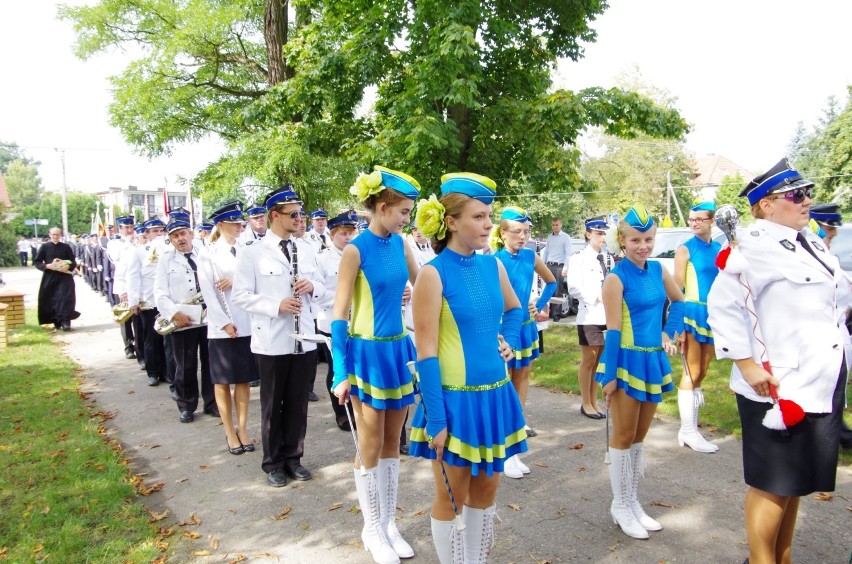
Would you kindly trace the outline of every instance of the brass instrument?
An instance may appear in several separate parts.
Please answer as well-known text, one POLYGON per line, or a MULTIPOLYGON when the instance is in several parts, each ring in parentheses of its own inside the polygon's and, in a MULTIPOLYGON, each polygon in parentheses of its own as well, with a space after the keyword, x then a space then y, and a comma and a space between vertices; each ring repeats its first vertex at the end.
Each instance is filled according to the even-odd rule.
MULTIPOLYGON (((161 314, 158 314, 155 319, 154 324, 154 328, 157 333, 164 336, 169 334, 177 329, 177 325, 174 321, 163 318, 161 314)), ((181 305, 199 305, 204 303, 204 299, 200 291, 184 302, 181 302, 181 305)), ((203 325, 206 321, 206 310, 202 310, 201 318, 197 326, 203 325)))
MULTIPOLYGON (((291 282, 291 293, 294 298, 300 299, 300 295, 295 290, 295 286, 298 280, 298 255, 297 246, 294 240, 292 248, 291 261, 291 269, 292 273, 291 282)), ((294 354, 303 354, 304 352, 302 341, 298 337, 295 341, 294 354)), ((294 327, 296 335, 300 334, 300 314, 296 313, 294 316, 294 327)))
POLYGON ((120 324, 124 323, 131 318, 133 314, 128 305, 128 301, 123 301, 113 306, 112 311, 113 321, 120 324))
MULTIPOLYGON (((133 313, 130 308, 127 301, 122 301, 112 307, 113 321, 120 324, 124 323, 132 317, 133 313)), ((149 310, 154 308, 147 302, 143 300, 138 305, 143 310, 149 310)))

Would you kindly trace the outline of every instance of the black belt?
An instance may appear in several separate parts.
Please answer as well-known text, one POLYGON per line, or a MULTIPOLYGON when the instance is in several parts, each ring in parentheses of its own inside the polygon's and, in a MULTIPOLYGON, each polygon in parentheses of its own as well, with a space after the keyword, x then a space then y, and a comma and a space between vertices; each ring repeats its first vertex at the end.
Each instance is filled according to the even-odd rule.
POLYGON ((565 263, 550 262, 545 263, 548 265, 559 266, 563 266, 564 264, 565 263))

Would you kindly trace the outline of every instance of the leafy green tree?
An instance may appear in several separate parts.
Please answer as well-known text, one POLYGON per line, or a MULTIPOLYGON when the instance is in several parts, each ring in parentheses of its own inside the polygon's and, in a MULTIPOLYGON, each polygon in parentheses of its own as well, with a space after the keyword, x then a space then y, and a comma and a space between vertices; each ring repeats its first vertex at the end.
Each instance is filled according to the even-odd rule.
MULTIPOLYGON (((42 198, 37 202, 21 209, 20 215, 14 218, 10 223, 16 235, 23 235, 29 237, 33 235, 33 227, 24 224, 24 219, 48 219, 48 226, 38 226, 39 235, 46 235, 48 227, 56 225, 62 226, 61 209, 61 195, 50 192, 44 194, 42 198)), ((75 234, 89 233, 91 224, 91 215, 95 213, 98 198, 94 195, 71 192, 67 194, 68 224, 69 232, 75 234)))
POLYGON ((717 207, 727 204, 733 205, 738 211, 741 225, 745 225, 750 223, 754 220, 751 215, 750 206, 747 199, 739 196, 740 193, 747 183, 738 172, 735 176, 728 175, 723 178, 717 190, 716 196, 716 200, 717 207))
POLYGON ((607 7, 602 0, 584 2, 436 0, 409 3, 398 0, 232 0, 103 0, 91 6, 61 8, 60 16, 72 22, 78 34, 77 54, 84 58, 109 50, 126 49, 142 54, 114 79, 115 97, 110 107, 111 122, 144 154, 167 154, 175 144, 214 135, 226 140, 227 152, 192 182, 210 201, 226 198, 249 176, 270 187, 289 179, 311 203, 346 203, 354 172, 379 163, 410 172, 429 191, 435 191, 442 173, 470 169, 496 179, 502 191, 512 193, 520 186, 509 181, 523 178, 533 192, 575 191, 583 185, 578 173, 580 154, 572 145, 588 126, 598 126, 608 134, 629 138, 641 135, 680 139, 689 128, 677 112, 631 90, 590 88, 577 92, 552 89, 550 74, 558 58, 580 59, 583 43, 596 39, 590 25, 607 7), (364 93, 374 87, 376 94, 372 105, 364 93), (296 13, 292 23, 287 19, 289 7, 296 13))
POLYGON ((20 265, 20 260, 16 252, 17 236, 12 226, 7 223, 0 221, 0 267, 11 267, 20 265))
POLYGON ((0 174, 7 175, 9 164, 14 161, 21 161, 25 164, 39 166, 41 163, 26 156, 24 152, 20 149, 16 143, 0 141, 0 174))
POLYGON ((36 164, 29 164, 23 160, 18 159, 10 162, 4 175, 10 199, 14 210, 20 210, 38 202, 42 196, 44 192, 38 172, 36 164))

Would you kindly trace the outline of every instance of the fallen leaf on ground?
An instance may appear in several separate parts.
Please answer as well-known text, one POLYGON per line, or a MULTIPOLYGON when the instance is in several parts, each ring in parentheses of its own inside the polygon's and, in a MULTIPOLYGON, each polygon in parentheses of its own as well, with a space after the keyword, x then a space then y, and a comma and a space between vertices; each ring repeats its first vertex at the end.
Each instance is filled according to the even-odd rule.
POLYGON ((168 558, 167 556, 159 556, 151 561, 151 564, 164 564, 167 562, 168 558))
POLYGON ((820 492, 822 493, 819 493, 814 496, 816 500, 823 501, 832 501, 834 496, 830 493, 824 492, 820 492))
POLYGON ((247 559, 244 555, 240 554, 237 554, 235 559, 230 561, 229 560, 229 564, 238 564, 238 563, 246 561, 247 559))
POLYGON ((192 554, 196 556, 207 556, 211 555, 211 552, 207 550, 196 550, 198 551, 193 551, 192 554))
POLYGON ((363 544, 359 541, 355 540, 353 540, 346 543, 356 548, 360 548, 359 549, 363 548, 363 544))
POLYGON ((207 465, 201 465, 198 467, 202 470, 205 470, 209 469, 209 466, 207 465))
POLYGON ((415 516, 421 516, 425 514, 425 509, 421 509, 412 514, 415 516))
POLYGON ((329 511, 333 511, 341 508, 342 507, 342 503, 335 503, 326 510, 329 511))
POLYGON ((185 521, 178 524, 180 526, 202 525, 202 521, 193 513, 192 513, 189 518, 189 519, 185 521))
POLYGON ((655 501, 650 504, 653 506, 665 507, 666 508, 673 509, 680 508, 680 506, 676 504, 670 504, 663 502, 659 501, 655 501))
POLYGON ((549 467, 547 464, 539 462, 534 462, 533 465, 539 467, 543 468, 547 468, 549 467))
POLYGON ((570 449, 575 450, 583 449, 584 448, 584 444, 582 443, 577 443, 579 444, 574 444, 574 445, 570 447, 570 449))
POLYGON ((287 506, 276 516, 271 516, 270 518, 274 520, 282 520, 286 519, 288 515, 291 511, 291 507, 287 506))
POLYGON ((148 487, 142 487, 139 491, 139 495, 143 496, 147 496, 152 493, 158 491, 162 490, 165 486, 165 482, 159 482, 148 487))
POLYGON ((196 531, 184 531, 183 534, 186 537, 192 539, 196 539, 200 538, 200 534, 196 531))
POLYGON ((517 504, 508 504, 506 505, 516 511, 520 511, 521 510, 521 506, 517 504))
POLYGON ((183 477, 183 478, 176 480, 175 484, 176 483, 181 483, 187 481, 188 479, 187 477, 183 477))
POLYGON ((67 432, 63 432, 58 435, 58 440, 63 441, 67 439, 68 435, 68 433, 67 432))
POLYGON ((579 473, 584 472, 586 471, 586 467, 582 467, 582 466, 578 468, 577 472, 579 473))
POLYGON ((211 548, 215 550, 218 549, 219 545, 219 541, 215 538, 212 538, 210 542, 210 544, 211 548))
POLYGON ((161 539, 157 539, 155 543, 155 546, 159 551, 164 552, 168 550, 169 544, 161 539))
POLYGON ((157 529, 157 534, 162 536, 164 538, 171 536, 173 533, 173 527, 161 527, 157 529))
POLYGON ((35 546, 32 551, 33 553, 37 553, 43 550, 43 545, 39 544, 35 546))
POLYGON ((273 558, 277 561, 279 560, 278 556, 271 553, 254 553, 253 556, 257 558, 267 558, 271 559, 273 558))
POLYGON ((5 547, 0 548, 0 556, 4 556, 8 551, 8 547, 4 546, 5 547))
POLYGON ((148 523, 153 523, 159 521, 163 519, 169 515, 170 511, 171 510, 167 509, 163 512, 158 514, 154 511, 150 509, 146 509, 149 514, 151 515, 151 519, 148 520, 148 523))
POLYGON ((613 545, 609 547, 610 552, 614 552, 617 548, 617 545, 613 545))

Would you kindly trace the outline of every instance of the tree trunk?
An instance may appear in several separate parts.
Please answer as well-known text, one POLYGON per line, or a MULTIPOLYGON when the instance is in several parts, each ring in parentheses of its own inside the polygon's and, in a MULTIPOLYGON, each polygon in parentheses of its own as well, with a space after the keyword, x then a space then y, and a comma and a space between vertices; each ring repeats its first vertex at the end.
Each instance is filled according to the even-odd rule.
POLYGON ((268 62, 268 83, 272 86, 282 82, 291 76, 283 55, 283 46, 287 43, 288 25, 288 8, 289 0, 266 0, 264 19, 264 36, 267 50, 268 62))
POLYGON ((465 170, 472 146, 472 132, 470 124, 470 108, 460 104, 456 104, 448 107, 447 112, 448 118, 454 121, 458 130, 457 138, 461 146, 456 164, 461 172, 465 170))

